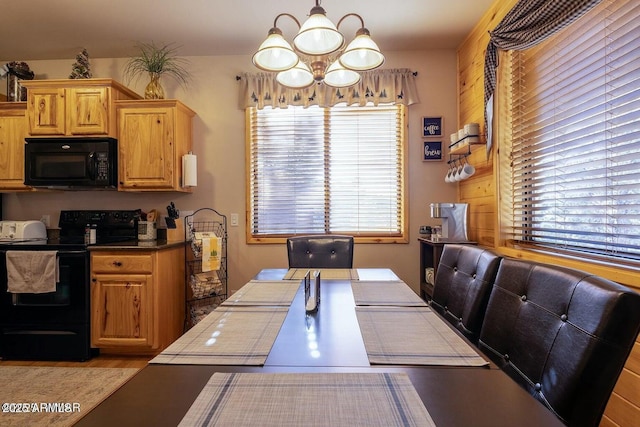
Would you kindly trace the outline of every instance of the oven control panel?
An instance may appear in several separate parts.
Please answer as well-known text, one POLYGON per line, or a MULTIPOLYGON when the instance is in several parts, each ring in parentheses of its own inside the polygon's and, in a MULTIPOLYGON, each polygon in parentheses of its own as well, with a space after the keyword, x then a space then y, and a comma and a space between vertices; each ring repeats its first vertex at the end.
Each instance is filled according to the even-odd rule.
POLYGON ((87 224, 93 224, 99 227, 103 227, 116 226, 116 227, 129 226, 134 227, 140 216, 140 211, 136 210, 69 210, 60 212, 59 228, 72 227, 76 226, 83 227, 87 224))

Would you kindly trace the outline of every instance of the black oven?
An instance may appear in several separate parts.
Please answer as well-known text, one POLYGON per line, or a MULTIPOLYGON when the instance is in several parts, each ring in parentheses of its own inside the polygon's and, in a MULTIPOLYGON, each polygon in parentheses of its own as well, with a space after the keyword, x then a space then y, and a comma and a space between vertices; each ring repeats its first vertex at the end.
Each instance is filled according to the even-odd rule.
POLYGON ((97 233, 96 245, 117 243, 119 244, 136 243, 140 211, 133 210, 75 210, 61 212, 58 225, 60 230, 58 239, 0 242, 0 358, 10 359, 53 360, 86 360, 98 352, 90 346, 90 244, 85 243, 84 235, 87 225, 95 226, 97 233), (59 276, 54 292, 34 293, 8 292, 6 251, 56 251, 59 276))
POLYGON ((65 248, 52 245, 15 245, 3 247, 0 253, 0 357, 10 359, 63 360, 86 360, 90 358, 90 351, 89 254, 85 247, 65 248), (55 292, 41 293, 11 293, 7 292, 6 250, 57 250, 59 277, 55 292))
POLYGON ((26 138, 25 151, 25 184, 34 187, 71 189, 82 190, 102 189, 115 190, 118 184, 117 140, 109 137, 79 137, 71 138, 60 137, 56 138, 26 138))

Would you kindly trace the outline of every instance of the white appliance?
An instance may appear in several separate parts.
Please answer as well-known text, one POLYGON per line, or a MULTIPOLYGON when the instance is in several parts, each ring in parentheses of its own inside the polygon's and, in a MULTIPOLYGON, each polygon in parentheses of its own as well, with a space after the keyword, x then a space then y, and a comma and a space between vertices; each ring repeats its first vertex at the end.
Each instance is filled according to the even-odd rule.
POLYGON ((468 204, 464 203, 433 203, 430 205, 431 215, 432 218, 438 218, 442 219, 442 238, 454 241, 468 241, 467 232, 468 210, 468 204))
POLYGON ((35 220, 26 220, 22 221, 6 220, 2 220, 0 223, 0 242, 6 243, 11 242, 17 243, 20 242, 24 242, 35 243, 33 242, 45 243, 47 238, 46 226, 42 222, 35 220))

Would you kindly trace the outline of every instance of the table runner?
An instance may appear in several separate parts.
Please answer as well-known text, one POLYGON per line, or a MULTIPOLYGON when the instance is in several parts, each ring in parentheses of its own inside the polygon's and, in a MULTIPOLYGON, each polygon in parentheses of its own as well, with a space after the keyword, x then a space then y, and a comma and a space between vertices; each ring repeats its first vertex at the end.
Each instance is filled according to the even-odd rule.
POLYGON ((436 426, 407 375, 402 373, 214 373, 179 425, 184 427, 191 426, 275 426, 356 426, 436 426))
POLYGON ((247 283, 222 303, 223 306, 254 305, 263 305, 268 306, 272 305, 281 306, 289 306, 293 300, 300 286, 300 281, 286 281, 282 280, 278 281, 253 280, 247 283))
POLYGON ((427 306, 426 302, 421 299, 404 281, 352 281, 351 285, 356 306, 427 306))
POLYGON ((323 268, 325 269, 302 268, 290 268, 287 272, 283 280, 300 280, 304 278, 308 271, 320 271, 321 275, 321 279, 332 279, 355 280, 359 280, 357 269, 331 269, 323 268))
POLYGON ((356 313, 370 364, 401 364, 424 365, 469 366, 484 366, 489 364, 471 346, 458 335, 439 317, 431 309, 424 307, 356 307, 356 313))
POLYGON ((169 364, 200 364, 223 365, 263 365, 276 338, 287 314, 289 307, 241 307, 224 307, 220 306, 148 363, 169 364))

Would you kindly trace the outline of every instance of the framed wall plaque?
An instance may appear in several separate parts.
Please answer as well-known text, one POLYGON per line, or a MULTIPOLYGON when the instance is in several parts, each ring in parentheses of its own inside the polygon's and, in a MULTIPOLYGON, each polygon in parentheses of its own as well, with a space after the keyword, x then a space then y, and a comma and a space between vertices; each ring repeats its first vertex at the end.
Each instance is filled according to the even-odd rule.
POLYGON ((442 141, 423 141, 423 161, 438 161, 442 160, 442 141))
POLYGON ((422 117, 422 127, 423 137, 441 137, 443 130, 443 122, 442 117, 422 117))

